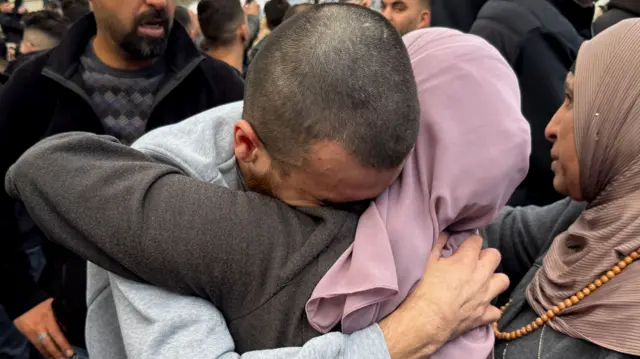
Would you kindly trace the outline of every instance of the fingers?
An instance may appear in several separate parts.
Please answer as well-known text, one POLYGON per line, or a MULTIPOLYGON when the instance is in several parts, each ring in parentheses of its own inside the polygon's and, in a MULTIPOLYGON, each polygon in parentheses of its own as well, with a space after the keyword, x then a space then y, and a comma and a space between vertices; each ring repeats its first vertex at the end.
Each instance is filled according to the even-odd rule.
POLYGON ((43 346, 45 350, 44 355, 46 352, 46 355, 52 358, 58 359, 61 358, 65 358, 65 357, 61 352, 57 346, 53 339, 50 335, 46 335, 41 338, 38 338, 39 343, 43 346))
POLYGON ((487 301, 489 302, 495 298, 508 289, 510 282, 509 277, 502 273, 496 273, 490 278, 489 282, 487 294, 487 301))
POLYGON ((33 333, 32 335, 28 335, 27 338, 31 343, 45 359, 50 357, 50 355, 48 351, 43 344, 41 344, 37 337, 37 334, 33 333))
POLYGON ((60 350, 64 354, 60 357, 70 357, 73 355, 73 351, 72 347, 60 329, 54 317, 50 317, 48 321, 47 326, 49 335, 60 350))
POLYGON ((476 262, 480 256, 480 252, 482 248, 482 238, 478 235, 472 235, 472 236, 462 242, 462 243, 451 257, 451 258, 456 257, 467 261, 471 261, 476 262))
POLYGON ((496 249, 492 248, 488 248, 481 251, 478 258, 479 262, 478 267, 486 269, 488 273, 492 273, 496 271, 501 261, 501 253, 496 249))
POLYGON ((476 324, 478 325, 475 327, 491 324, 499 320, 501 316, 501 313, 499 309, 494 306, 488 306, 484 314, 483 315, 476 324))
POLYGON ((441 252, 446 244, 449 237, 449 236, 446 232, 442 232, 439 236, 432 249, 430 254, 428 263, 434 262, 441 258, 441 252))

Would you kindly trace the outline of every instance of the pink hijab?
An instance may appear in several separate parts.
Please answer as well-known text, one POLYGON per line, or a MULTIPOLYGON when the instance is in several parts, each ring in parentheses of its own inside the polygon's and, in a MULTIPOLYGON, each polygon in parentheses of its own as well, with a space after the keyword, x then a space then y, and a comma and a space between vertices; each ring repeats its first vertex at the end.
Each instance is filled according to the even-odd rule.
MULTIPOLYGON (((480 38, 453 30, 434 28, 412 32, 403 38, 411 58, 419 94, 421 108, 419 133, 415 149, 408 158, 401 177, 371 205, 360 218, 354 243, 339 259, 317 285, 306 307, 309 323, 323 334, 341 322, 343 332, 354 332, 380 320, 397 308, 422 276, 430 251, 439 234, 444 231, 452 234, 442 255, 449 256, 463 240, 492 220, 527 173, 530 148, 530 133, 528 124, 521 114, 518 82, 512 70, 496 49, 480 38)), ((491 353, 494 338, 491 329, 483 326, 443 346, 433 357, 462 358, 485 358, 491 353)))

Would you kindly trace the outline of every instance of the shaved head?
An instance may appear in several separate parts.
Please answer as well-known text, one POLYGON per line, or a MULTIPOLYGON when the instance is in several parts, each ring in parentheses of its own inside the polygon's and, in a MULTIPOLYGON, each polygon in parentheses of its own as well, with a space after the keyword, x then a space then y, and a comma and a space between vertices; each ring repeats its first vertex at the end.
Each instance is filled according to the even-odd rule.
POLYGON ((254 129, 272 159, 283 168, 304 166, 320 156, 313 155, 312 146, 325 148, 329 142, 342 149, 358 164, 365 168, 383 171, 399 168, 414 145, 418 128, 419 107, 415 82, 408 54, 399 34, 383 16, 367 8, 349 4, 322 4, 291 18, 280 26, 265 40, 265 44, 252 63, 247 76, 244 112, 244 117, 254 129))

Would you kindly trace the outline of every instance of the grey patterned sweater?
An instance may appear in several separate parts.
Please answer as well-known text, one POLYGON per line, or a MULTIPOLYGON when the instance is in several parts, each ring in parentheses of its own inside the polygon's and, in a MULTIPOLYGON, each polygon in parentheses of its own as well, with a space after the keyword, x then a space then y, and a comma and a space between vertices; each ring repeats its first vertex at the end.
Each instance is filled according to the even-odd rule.
POLYGON ((91 41, 87 47, 84 54, 80 59, 80 68, 85 90, 90 98, 91 105, 104 126, 106 133, 117 138, 123 143, 129 145, 145 133, 146 125, 154 104, 154 99, 156 91, 165 74, 165 65, 163 61, 156 61, 152 66, 139 70, 121 70, 112 68, 103 63, 96 55, 91 41))

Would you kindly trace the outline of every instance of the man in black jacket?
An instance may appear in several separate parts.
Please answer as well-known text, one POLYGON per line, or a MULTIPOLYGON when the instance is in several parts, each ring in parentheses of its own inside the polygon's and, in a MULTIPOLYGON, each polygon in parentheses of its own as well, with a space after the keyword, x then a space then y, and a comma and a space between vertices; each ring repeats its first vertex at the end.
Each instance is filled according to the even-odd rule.
MULTIPOLYGON (((232 68, 222 62, 207 57, 200 53, 181 26, 172 26, 175 6, 174 0, 93 0, 94 12, 76 23, 58 47, 35 57, 22 66, 13 74, 0 95, 0 173, 4 176, 7 170, 23 152, 44 137, 67 131, 82 131, 112 135, 126 143, 131 143, 145 132, 164 125, 175 123, 212 107, 242 99, 244 88, 242 80, 232 68)), ((23 251, 25 243, 38 243, 43 236, 17 204, 3 191, 0 196, 0 302, 16 326, 43 355, 58 358, 71 355, 72 346, 84 347, 86 263, 69 252, 45 240, 41 241, 47 264, 38 283, 29 275, 29 260, 23 251)))
POLYGON ((565 78, 577 55, 578 50, 584 39, 590 37, 591 25, 594 12, 593 2, 589 0, 489 0, 482 8, 470 32, 484 38, 499 50, 514 70, 518 78, 522 95, 522 111, 531 126, 532 136, 532 149, 529 172, 525 180, 515 192, 509 204, 515 206, 532 204, 541 206, 555 202, 563 197, 555 191, 552 185, 553 176, 550 153, 551 143, 546 140, 544 132, 546 126, 563 101, 565 78))

